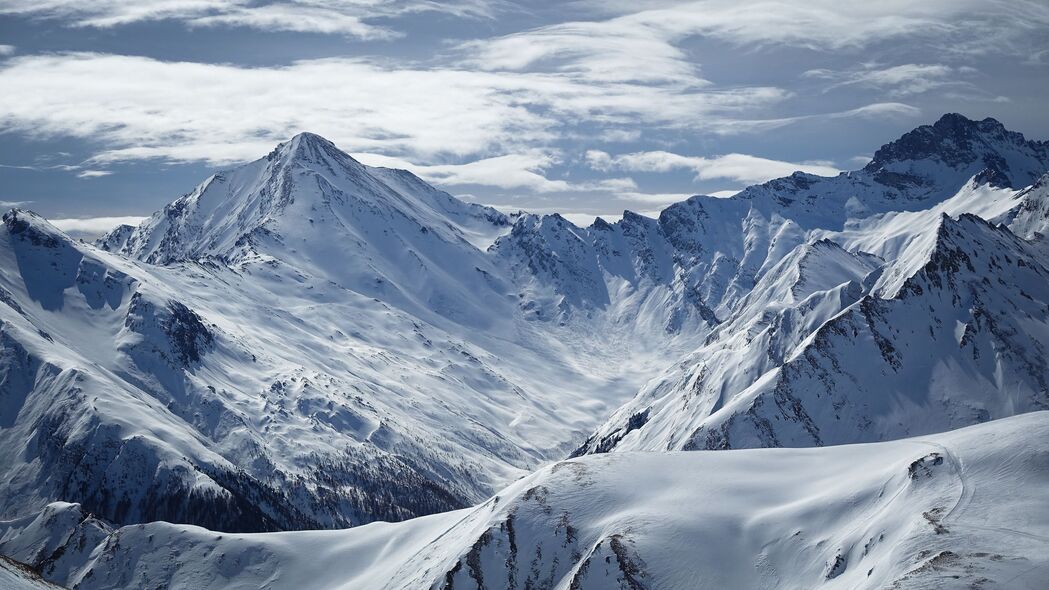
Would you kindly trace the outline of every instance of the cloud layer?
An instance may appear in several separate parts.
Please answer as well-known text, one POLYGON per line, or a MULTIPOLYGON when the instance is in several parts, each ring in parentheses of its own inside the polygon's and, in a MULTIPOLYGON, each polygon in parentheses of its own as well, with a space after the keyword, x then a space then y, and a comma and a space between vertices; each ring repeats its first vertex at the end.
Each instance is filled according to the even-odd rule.
POLYGON ((745 154, 734 153, 713 157, 691 157, 664 151, 639 152, 613 156, 600 150, 589 150, 586 155, 587 162, 596 170, 616 170, 640 172, 666 172, 678 169, 692 170, 698 180, 726 179, 745 184, 760 183, 774 178, 787 176, 796 171, 825 176, 833 176, 841 172, 830 162, 816 162, 794 163, 757 157, 745 154))
POLYGON ((172 20, 182 22, 192 27, 238 26, 270 31, 287 31, 345 35, 361 39, 388 39, 400 37, 402 33, 368 21, 424 12, 438 12, 463 17, 492 17, 495 3, 483 0, 452 0, 439 2, 427 0, 280 0, 265 2, 243 0, 0 0, 0 14, 17 15, 56 20, 73 26, 101 28, 109 28, 140 22, 172 20))
POLYGON ((99 139, 115 147, 98 156, 99 161, 157 158, 179 161, 202 160, 218 163, 242 160, 301 130, 310 130, 329 136, 354 150, 430 156, 438 154, 463 155, 495 151, 552 140, 579 121, 597 120, 608 126, 640 123, 657 126, 706 126, 705 121, 729 119, 748 108, 777 102, 784 94, 775 88, 758 87, 709 92, 617 82, 592 84, 569 75, 535 73, 507 74, 443 68, 422 69, 385 67, 364 59, 320 59, 269 68, 165 61, 139 57, 78 53, 16 57, 0 65, 5 91, 0 98, 0 121, 5 129, 99 139))
POLYGON ((1036 0, 947 0, 866 2, 761 0, 579 0, 566 4, 488 0, 84 0, 0 0, 0 14, 38 26, 100 28, 116 38, 133 23, 181 23, 187 29, 253 29, 262 41, 306 32, 382 42, 362 44, 324 38, 329 57, 297 59, 275 50, 262 61, 199 57, 207 52, 180 53, 198 61, 178 61, 163 53, 122 55, 92 51, 28 51, 20 38, 0 49, 0 131, 56 142, 75 140, 88 146, 74 164, 41 166, 4 162, 25 169, 62 170, 82 187, 113 186, 126 162, 194 163, 221 166, 256 158, 299 131, 319 132, 368 163, 407 168, 440 185, 498 197, 525 195, 542 204, 556 198, 574 206, 573 197, 653 208, 699 185, 705 193, 801 171, 827 175, 876 143, 845 153, 794 153, 781 138, 819 122, 821 130, 869 128, 872 120, 903 128, 942 113, 936 100, 1007 102, 1016 84, 987 85, 994 73, 976 68, 988 56, 1035 71, 1048 53, 1049 5, 1036 0), (423 13, 461 22, 455 34, 405 53, 380 49, 413 43, 423 13), (691 171, 694 187, 652 181, 656 174, 677 178, 691 171), (509 13, 539 26, 515 31, 509 13), (292 33, 266 38, 267 31, 292 33))
POLYGON ((136 225, 143 221, 146 217, 138 216, 116 216, 114 217, 78 218, 56 219, 49 219, 50 223, 73 237, 88 239, 97 237, 121 225, 136 225))

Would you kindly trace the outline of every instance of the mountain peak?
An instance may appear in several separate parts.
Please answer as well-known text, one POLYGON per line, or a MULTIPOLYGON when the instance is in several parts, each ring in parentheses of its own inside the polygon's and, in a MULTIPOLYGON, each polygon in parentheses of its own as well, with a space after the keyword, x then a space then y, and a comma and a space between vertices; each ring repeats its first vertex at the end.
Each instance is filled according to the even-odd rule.
POLYGON ((954 285, 956 281, 975 281, 980 278, 996 275, 1001 269, 996 262, 998 253, 1007 253, 1003 260, 1021 260, 1020 267, 1024 266, 1024 247, 1018 244, 1021 240, 1008 230, 997 226, 974 214, 966 212, 955 217, 941 211, 935 226, 914 239, 886 269, 874 290, 884 299, 923 293, 930 282, 938 288, 943 284, 954 285), (968 271, 966 280, 954 278, 962 270, 968 271))
POLYGON ((278 144, 276 149, 288 148, 293 150, 307 148, 311 149, 324 148, 329 148, 338 149, 332 141, 318 134, 306 131, 302 131, 294 135, 289 139, 278 144))
POLYGON ((1049 158, 1049 152, 1044 144, 1028 140, 1020 133, 1007 130, 1002 123, 992 118, 976 121, 957 113, 947 113, 933 124, 920 126, 878 149, 872 160, 864 169, 869 172, 880 172, 893 165, 910 161, 937 160, 954 168, 960 168, 980 161, 988 167, 995 167, 1004 172, 1008 172, 1008 166, 1002 157, 1006 153, 1016 151, 1038 152, 1041 156, 1049 158))
POLYGON ((322 136, 311 132, 300 132, 279 146, 286 146, 293 151, 310 151, 314 150, 333 151, 341 152, 333 142, 322 136))
POLYGON ((342 168, 355 172, 360 172, 364 170, 364 166, 350 155, 340 149, 331 141, 317 134, 309 132, 300 132, 287 141, 279 144, 266 158, 270 162, 279 161, 286 165, 291 164, 300 164, 304 165, 319 164, 327 170, 332 171, 342 168))
POLYGON ((932 125, 935 128, 945 131, 960 131, 978 127, 989 128, 999 128, 1004 130, 1004 126, 1000 122, 993 118, 989 117, 981 121, 977 121, 969 118, 959 113, 946 113, 932 125))
POLYGON ((310 142, 331 144, 332 142, 326 138, 318 134, 306 131, 295 134, 290 141, 310 142))
MULTIPOLYGON (((508 221, 493 209, 460 201, 407 172, 364 166, 319 135, 304 132, 279 145, 264 158, 216 174, 135 229, 118 228, 99 241, 101 247, 154 264, 166 265, 201 259, 217 260, 225 264, 253 264, 265 259, 268 264, 286 264, 310 276, 326 276, 337 284, 426 313, 439 307, 428 300, 417 301, 412 290, 426 271, 435 274, 432 300, 462 300, 452 276, 471 281, 477 280, 476 268, 487 266, 475 243, 492 239, 508 221), (340 259, 332 252, 354 252, 349 260, 340 259)), ((446 313, 458 313, 463 305, 446 313)), ((451 306, 440 306, 442 314, 451 306)))
POLYGON ((53 247, 62 242, 67 242, 71 239, 44 218, 32 211, 19 208, 12 208, 2 216, 3 223, 9 233, 13 235, 18 235, 31 241, 35 244, 53 247))

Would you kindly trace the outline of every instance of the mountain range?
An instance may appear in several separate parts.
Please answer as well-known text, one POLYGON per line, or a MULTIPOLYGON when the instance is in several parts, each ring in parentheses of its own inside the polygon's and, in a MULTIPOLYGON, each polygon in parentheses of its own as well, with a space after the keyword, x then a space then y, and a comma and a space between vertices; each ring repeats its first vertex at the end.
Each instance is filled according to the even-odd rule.
POLYGON ((301 133, 257 161, 215 174, 136 227, 121 226, 92 244, 75 241, 32 212, 12 209, 0 229, 0 528, 0 551, 53 581, 82 588, 206 585, 208 573, 244 587, 304 585, 311 568, 285 537, 361 555, 355 569, 332 564, 327 573, 353 580, 314 587, 490 587, 529 588, 682 587, 718 562, 736 565, 706 579, 710 588, 777 582, 792 587, 937 586, 956 574, 995 581, 1045 564, 1046 517, 991 526, 991 514, 1038 504, 1035 492, 1011 492, 1010 480, 1036 486, 1049 472, 1044 462, 1049 395, 1049 143, 1029 140, 996 122, 949 114, 878 149, 864 168, 826 178, 798 172, 722 198, 697 196, 670 206, 655 219, 631 213, 581 229, 559 215, 510 214, 457 199, 405 171, 365 166, 317 135, 301 133), (741 541, 698 559, 682 555, 681 538, 712 539, 741 534, 741 541), (970 496, 975 485, 1008 500, 991 510, 970 496), (694 499, 716 498, 725 512, 713 515, 694 499), (351 527, 344 532, 246 534, 351 527), (819 502, 836 507, 806 526, 819 502), (197 555, 167 567, 162 554, 197 555))

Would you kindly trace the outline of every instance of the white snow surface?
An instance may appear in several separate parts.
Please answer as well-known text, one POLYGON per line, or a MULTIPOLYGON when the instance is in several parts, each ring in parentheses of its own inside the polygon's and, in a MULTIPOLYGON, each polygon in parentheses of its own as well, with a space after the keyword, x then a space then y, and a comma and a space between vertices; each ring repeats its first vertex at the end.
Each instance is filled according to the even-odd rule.
POLYGON ((217 174, 136 227, 120 227, 93 246, 75 241, 29 211, 6 213, 0 240, 0 519, 31 513, 56 500, 72 501, 118 526, 164 520, 239 532, 350 527, 466 508, 522 476, 572 453, 831 445, 925 435, 1048 407, 1049 255, 1044 238, 1049 210, 1049 146, 1005 130, 998 122, 948 115, 881 148, 866 168, 830 178, 798 174, 748 189, 729 199, 697 196, 665 209, 656 220, 626 211, 619 222, 577 227, 560 215, 512 215, 456 199, 404 171, 363 166, 316 134, 302 133, 257 161, 217 174))
POLYGON ((763 275, 726 322, 715 328, 704 345, 649 383, 576 452, 823 445, 881 440, 942 431, 986 420, 1049 407, 1049 315, 1049 272, 1040 236, 1046 227, 1045 205, 1049 197, 1043 181, 1025 190, 997 188, 970 181, 954 196, 925 210, 881 214, 847 223, 843 230, 810 230, 808 238, 763 275))
POLYGON ((59 582, 84 590, 117 588, 228 589, 576 588, 591 589, 632 588, 696 589, 749 588, 1042 588, 1049 565, 1049 517, 1044 492, 1049 483, 1049 412, 1037 412, 930 436, 889 442, 821 448, 610 454, 582 457, 553 464, 513 484, 477 507, 395 523, 376 523, 341 531, 226 534, 191 526, 155 523, 110 529, 71 504, 53 504, 37 515, 0 523, 0 550, 35 566, 59 582))
MULTIPOLYGON (((396 520, 469 505, 546 461, 562 458, 599 422, 662 366, 698 343, 701 331, 665 332, 669 287, 652 286, 622 295, 615 316, 599 306, 566 307, 557 317, 536 318, 499 257, 476 247, 510 232, 510 218, 489 208, 463 203, 403 171, 364 167, 320 137, 303 133, 257 162, 216 175, 136 228, 120 228, 94 246, 75 242, 31 212, 11 211, 0 229, 0 285, 5 397, 0 416, 0 459, 0 514, 11 516, 59 498, 77 500, 113 521, 124 523, 164 519, 235 530, 343 527, 379 519, 396 520), (631 317, 632 332, 613 328, 631 317)), ((618 288, 633 291, 632 283, 617 281, 618 288)))

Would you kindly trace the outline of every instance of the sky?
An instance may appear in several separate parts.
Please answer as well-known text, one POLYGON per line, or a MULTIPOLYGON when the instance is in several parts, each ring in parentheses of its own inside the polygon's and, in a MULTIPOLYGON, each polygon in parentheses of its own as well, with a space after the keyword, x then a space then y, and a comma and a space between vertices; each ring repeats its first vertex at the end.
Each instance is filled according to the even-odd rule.
POLYGON ((301 130, 323 135, 366 164, 406 168, 458 197, 510 210, 557 211, 582 224, 597 215, 613 220, 626 209, 650 215, 693 194, 723 195, 798 170, 827 175, 862 167, 879 146, 947 112, 994 118, 1034 139, 1049 139, 1049 1, 1018 0, 743 1, 579 0, 513 2, 483 0, 0 0, 0 206, 31 208, 72 232, 91 234, 150 215, 218 170, 261 157, 301 130))

